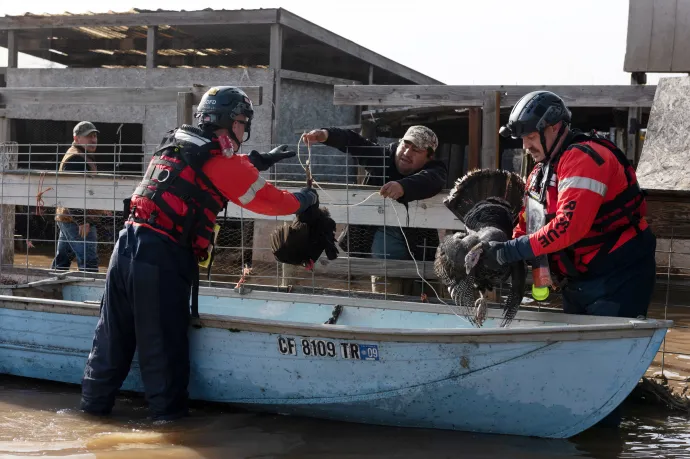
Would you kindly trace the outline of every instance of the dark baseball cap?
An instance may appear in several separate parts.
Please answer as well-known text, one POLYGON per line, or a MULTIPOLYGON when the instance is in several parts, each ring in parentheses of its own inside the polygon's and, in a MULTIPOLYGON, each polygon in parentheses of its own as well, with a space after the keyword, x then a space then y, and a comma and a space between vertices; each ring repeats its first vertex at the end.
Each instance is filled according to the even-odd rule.
POLYGON ((87 136, 93 132, 100 133, 92 123, 87 121, 82 121, 75 126, 73 130, 73 136, 87 136))

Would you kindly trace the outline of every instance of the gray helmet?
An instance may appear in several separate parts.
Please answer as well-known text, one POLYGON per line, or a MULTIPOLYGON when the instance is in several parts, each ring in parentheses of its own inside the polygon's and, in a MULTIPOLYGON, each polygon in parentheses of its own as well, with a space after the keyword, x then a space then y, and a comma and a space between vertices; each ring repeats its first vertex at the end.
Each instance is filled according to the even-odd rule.
POLYGON ((201 129, 208 128, 216 129, 223 128, 227 129, 232 132, 232 125, 238 115, 244 115, 248 118, 245 124, 245 131, 248 141, 251 131, 251 123, 254 113, 253 104, 244 91, 236 87, 230 86, 217 86, 209 89, 202 97, 197 109, 195 116, 198 120, 198 125, 201 129))

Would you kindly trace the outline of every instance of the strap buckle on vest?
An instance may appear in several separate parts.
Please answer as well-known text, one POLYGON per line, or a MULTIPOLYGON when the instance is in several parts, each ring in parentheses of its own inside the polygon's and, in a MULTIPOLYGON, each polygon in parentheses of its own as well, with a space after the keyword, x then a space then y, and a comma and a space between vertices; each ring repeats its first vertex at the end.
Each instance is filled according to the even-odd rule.
POLYGON ((166 169, 161 169, 159 173, 158 174, 157 179, 159 183, 165 182, 170 176, 170 171, 166 169))
POLYGON ((152 211, 147 222, 150 225, 155 225, 156 223, 157 218, 159 214, 157 211, 152 211))

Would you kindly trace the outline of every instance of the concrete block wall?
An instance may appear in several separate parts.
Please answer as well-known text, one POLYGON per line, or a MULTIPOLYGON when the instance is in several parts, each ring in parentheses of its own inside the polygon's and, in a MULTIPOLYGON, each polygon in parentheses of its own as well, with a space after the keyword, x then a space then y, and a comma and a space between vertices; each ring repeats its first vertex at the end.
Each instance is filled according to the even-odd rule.
MULTIPOLYGON (((263 87, 263 104, 255 107, 256 112, 252 127, 252 136, 242 150, 248 152, 251 148, 267 152, 271 143, 272 88, 273 72, 269 69, 105 69, 101 68, 89 69, 7 69, 7 87, 164 87, 200 85, 239 85, 263 87)), ((151 149, 159 143, 164 133, 176 125, 176 105, 96 105, 14 104, 7 107, 9 118, 22 119, 42 119, 62 121, 90 120, 95 123, 140 123, 143 127, 143 142, 151 149)), ((282 81, 278 125, 278 143, 287 143, 294 147, 299 137, 295 130, 332 126, 356 124, 358 107, 348 106, 334 106, 333 101, 333 85, 285 79, 282 81)), ((314 172, 320 181, 344 182, 345 163, 352 165, 348 173, 353 177, 357 173, 353 160, 337 149, 318 149, 320 156, 314 159, 314 172)), ((304 176, 296 158, 279 168, 279 177, 291 180, 301 180, 304 176)))
MULTIPOLYGON (((230 85, 263 86, 264 104, 256 107, 252 136, 249 147, 270 144, 271 116, 272 71, 267 69, 129 69, 74 69, 8 69, 7 80, 7 87, 166 87, 199 85, 230 85)), ((148 145, 157 145, 166 131, 176 126, 176 105, 149 105, 145 106, 123 105, 102 106, 98 105, 60 105, 24 104, 26 105, 8 105, 8 117, 23 119, 44 119, 69 121, 78 120, 89 120, 93 122, 130 123, 142 123, 144 142, 148 145)))
MULTIPOLYGON (((332 126, 352 125, 357 123, 357 107, 351 106, 337 106, 333 104, 333 85, 284 79, 281 83, 281 95, 279 113, 278 142, 295 146, 300 135, 294 132, 301 129, 308 130, 332 126)), ((336 149, 319 147, 312 150, 314 155, 312 171, 316 179, 325 182, 335 182, 344 183, 344 177, 346 164, 352 165, 350 169, 351 182, 356 174, 356 167, 352 158, 346 159, 346 155, 336 149)), ((280 176, 290 180, 302 180, 304 176, 296 158, 284 162, 278 170, 280 176)), ((300 153, 304 154, 302 161, 306 161, 307 148, 302 144, 300 153)))

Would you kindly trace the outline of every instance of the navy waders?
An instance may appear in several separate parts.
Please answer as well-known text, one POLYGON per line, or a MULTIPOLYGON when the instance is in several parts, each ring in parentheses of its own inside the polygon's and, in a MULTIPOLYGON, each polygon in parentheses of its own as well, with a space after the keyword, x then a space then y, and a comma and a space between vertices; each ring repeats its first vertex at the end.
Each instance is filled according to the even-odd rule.
POLYGON ((136 227, 128 224, 120 233, 109 264, 99 321, 96 327, 92 350, 88 358, 82 382, 81 410, 95 414, 108 414, 112 409, 116 395, 129 371, 136 347, 147 401, 154 419, 170 420, 187 415, 189 371, 189 354, 188 331, 190 312, 190 295, 196 268, 196 258, 189 248, 182 248, 167 237, 144 227, 136 227))

